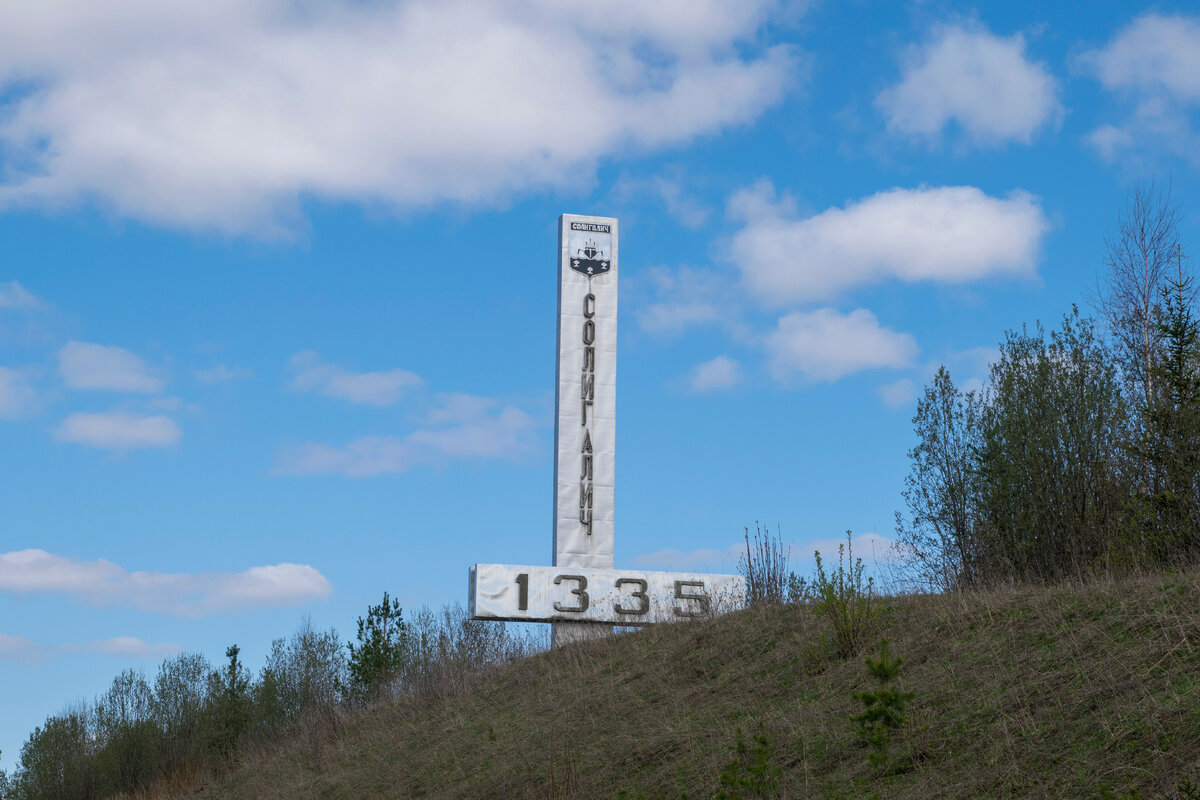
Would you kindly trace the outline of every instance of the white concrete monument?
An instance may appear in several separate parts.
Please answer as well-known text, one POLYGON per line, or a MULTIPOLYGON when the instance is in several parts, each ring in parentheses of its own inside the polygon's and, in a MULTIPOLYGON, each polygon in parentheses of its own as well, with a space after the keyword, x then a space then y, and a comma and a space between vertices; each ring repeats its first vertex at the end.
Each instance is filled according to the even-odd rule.
POLYGON ((554 645, 609 633, 612 624, 639 625, 707 615, 745 605, 745 582, 741 576, 613 570, 614 540, 616 331, 617 316, 618 224, 614 218, 561 215, 559 228, 557 361, 553 567, 476 564, 470 571, 469 599, 471 618, 553 622, 554 645))

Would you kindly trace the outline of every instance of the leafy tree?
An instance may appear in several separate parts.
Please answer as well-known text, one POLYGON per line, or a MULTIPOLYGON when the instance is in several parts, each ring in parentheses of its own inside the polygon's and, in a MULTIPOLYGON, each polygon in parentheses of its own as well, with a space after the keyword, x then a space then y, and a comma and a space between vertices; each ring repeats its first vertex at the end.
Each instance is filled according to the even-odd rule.
POLYGON ((153 719, 153 695, 142 673, 127 668, 115 677, 108 691, 98 698, 93 712, 96 737, 101 745, 95 759, 98 785, 102 794, 130 793, 146 784, 155 776, 161 732, 153 719))
POLYGON ((256 712, 266 725, 289 723, 324 708, 332 707, 342 698, 346 682, 346 655, 336 631, 315 631, 307 617, 289 639, 275 639, 256 688, 256 712))
POLYGON ((90 760, 93 742, 87 723, 88 712, 86 707, 48 718, 43 726, 36 728, 22 747, 19 766, 10 783, 10 792, 19 798, 91 798, 96 794, 90 760))
POLYGON ((473 674, 492 666, 522 659, 544 646, 534 644, 532 639, 516 635, 502 622, 472 620, 460 603, 445 605, 439 613, 427 607, 418 608, 405 625, 406 642, 403 668, 400 680, 395 685, 406 691, 432 696, 453 693, 473 679, 473 674))
POLYGON ((185 652, 166 660, 161 664, 155 680, 152 702, 154 717, 163 734, 164 757, 175 766, 197 761, 201 755, 201 729, 208 688, 208 677, 212 670, 211 664, 202 654, 185 652))
POLYGON ((981 399, 975 392, 964 393, 955 386, 947 369, 941 366, 919 400, 912 422, 919 442, 908 454, 912 466, 902 495, 912 519, 906 526, 898 511, 896 517, 897 537, 902 555, 914 570, 921 584, 939 590, 959 589, 974 583, 972 552, 978 508, 977 456, 981 399))
MULTIPOLYGON (((1097 334, 1093 322, 1074 309, 1049 333, 1040 326, 1007 332, 982 394, 965 393, 955 387, 947 371, 940 369, 922 396, 913 420, 919 443, 909 452, 911 467, 903 495, 912 519, 908 525, 897 513, 897 536, 901 553, 924 583, 940 590, 1011 580, 1047 580, 1089 571, 1144 563, 1147 554, 1162 549, 1160 526, 1136 508, 1142 471, 1137 459, 1127 455, 1142 434, 1131 434, 1132 417, 1115 356, 1097 334)), ((1178 389, 1166 408, 1174 425, 1183 421, 1178 410, 1187 406, 1195 358, 1179 350, 1169 373, 1156 366, 1157 385, 1178 389)), ((1184 459, 1174 473, 1181 488, 1196 473, 1184 459)), ((1164 332, 1164 341, 1185 336, 1186 319, 1175 313, 1177 334, 1164 332)))
POLYGON ((369 606, 367 617, 358 619, 357 634, 357 646, 353 643, 348 643, 349 656, 348 667, 352 692, 359 701, 368 699, 387 689, 402 672, 407 654, 408 636, 407 627, 402 617, 402 610, 398 600, 391 599, 385 591, 382 603, 376 606, 369 606))
POLYGON ((1103 563, 1123 534, 1131 488, 1120 456, 1126 437, 1127 410, 1114 361, 1090 322, 1074 309, 1048 337, 1039 324, 1035 333, 1009 331, 991 370, 990 383, 981 411, 978 459, 980 497, 972 566, 982 580, 1050 579, 1083 571, 1103 563))

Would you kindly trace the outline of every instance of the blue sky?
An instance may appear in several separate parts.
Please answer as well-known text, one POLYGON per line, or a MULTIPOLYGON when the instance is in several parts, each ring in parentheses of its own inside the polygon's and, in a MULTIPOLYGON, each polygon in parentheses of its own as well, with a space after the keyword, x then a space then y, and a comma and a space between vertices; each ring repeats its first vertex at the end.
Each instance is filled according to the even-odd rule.
POLYGON ((780 530, 799 566, 850 528, 864 551, 883 547, 900 504, 916 394, 942 362, 959 383, 979 383, 1005 329, 1084 306, 1101 270, 1104 239, 1136 182, 1155 180, 1181 200, 1184 246, 1200 228, 1200 19, 1187 4, 1066 3, 638 2, 234 0, 182 3, 62 0, 0 9, 0 752, 10 767, 32 727, 78 698, 93 698, 127 665, 153 673, 162 657, 186 647, 217 659, 236 641, 252 666, 303 618, 350 635, 356 618, 387 589, 409 608, 464 600, 471 562, 550 563, 551 533, 556 222, 560 212, 617 216, 621 225, 616 542, 617 566, 732 571, 743 527, 760 520, 780 530))

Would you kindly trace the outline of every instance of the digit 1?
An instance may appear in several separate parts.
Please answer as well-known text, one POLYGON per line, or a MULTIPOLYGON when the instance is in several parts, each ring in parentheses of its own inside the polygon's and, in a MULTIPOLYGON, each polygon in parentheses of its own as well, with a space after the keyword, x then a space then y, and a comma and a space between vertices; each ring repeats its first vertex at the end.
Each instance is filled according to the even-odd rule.
POLYGON ((529 577, 527 573, 519 573, 516 579, 519 589, 518 604, 519 610, 523 611, 528 610, 528 581, 529 577))

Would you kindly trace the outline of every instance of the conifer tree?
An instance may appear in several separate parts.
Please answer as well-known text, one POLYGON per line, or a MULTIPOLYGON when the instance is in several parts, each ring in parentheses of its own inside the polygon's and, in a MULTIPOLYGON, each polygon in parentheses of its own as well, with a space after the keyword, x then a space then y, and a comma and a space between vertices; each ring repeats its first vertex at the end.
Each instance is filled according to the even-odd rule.
POLYGON ((408 646, 408 636, 407 627, 402 618, 402 610, 398 600, 392 599, 385 591, 382 603, 377 606, 370 606, 367 617, 358 619, 357 648, 354 643, 347 643, 350 654, 348 666, 352 691, 360 701, 368 699, 386 687, 388 683, 398 676, 405 663, 408 646))
POLYGON ((870 763, 885 768, 891 766, 890 751, 892 733, 906 722, 907 705, 916 697, 914 692, 903 692, 891 685, 898 675, 904 663, 903 659, 892 654, 888 640, 881 641, 878 659, 867 655, 864 661, 871 676, 878 680, 878 689, 855 693, 854 697, 865 705, 862 712, 850 718, 859 725, 861 738, 873 751, 867 756, 870 763))
POLYGON ((1194 279, 1184 273, 1181 264, 1176 276, 1169 279, 1163 289, 1164 311, 1158 327, 1163 341, 1162 356, 1152 372, 1157 392, 1148 414, 1149 438, 1152 444, 1145 456, 1158 478, 1156 491, 1150 498, 1159 534, 1153 545, 1159 559, 1165 561, 1180 555, 1195 556, 1200 546, 1197 529, 1200 524, 1200 353, 1200 324, 1193 315, 1190 302, 1194 279))

